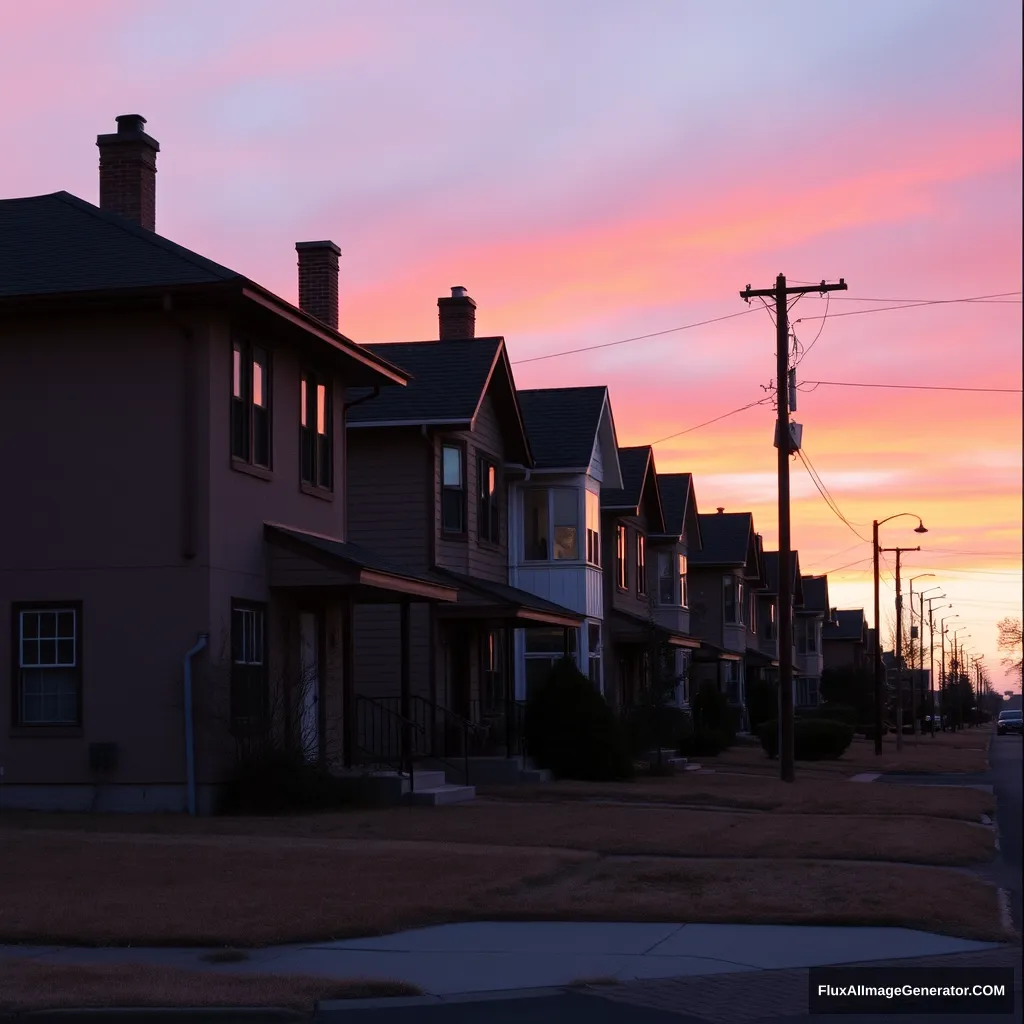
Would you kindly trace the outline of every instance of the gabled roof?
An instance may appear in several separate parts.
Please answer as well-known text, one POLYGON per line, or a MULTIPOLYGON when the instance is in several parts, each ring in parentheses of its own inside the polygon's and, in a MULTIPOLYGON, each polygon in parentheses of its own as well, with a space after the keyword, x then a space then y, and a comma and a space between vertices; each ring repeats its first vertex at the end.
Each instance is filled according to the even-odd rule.
POLYGON ((866 631, 866 620, 863 609, 841 609, 836 612, 836 622, 826 620, 823 630, 823 638, 827 640, 849 640, 860 641, 864 638, 866 631))
POLYGON ((364 346, 369 352, 398 366, 410 376, 408 384, 400 393, 388 388, 373 396, 369 389, 351 389, 348 398, 358 402, 347 413, 347 427, 433 426, 471 429, 489 388, 495 381, 501 389, 499 405, 511 434, 507 439, 509 460, 532 466, 532 458, 503 337, 477 338, 371 344, 364 346))
POLYGON ((702 546, 698 513, 691 473, 659 474, 658 483, 664 511, 666 536, 681 538, 686 534, 689 552, 700 551, 702 546))
POLYGON ((315 338, 361 370, 363 380, 373 384, 405 384, 404 374, 314 317, 245 277, 129 220, 62 191, 42 196, 0 200, 0 305, 48 302, 57 298, 81 300, 96 296, 128 297, 200 289, 230 297, 301 330, 307 338, 315 338))
POLYGON ((607 388, 603 386, 519 390, 519 401, 537 469, 557 469, 585 473, 590 464, 607 398, 607 388))
MULTIPOLYGON (((765 571, 765 585, 763 589, 770 594, 779 594, 779 551, 765 551, 763 556, 765 571)), ((801 593, 806 599, 806 593, 803 589, 799 569, 799 551, 793 551, 791 557, 793 594, 801 593)), ((812 579, 812 577, 805 577, 802 579, 812 579)))
POLYGON ((748 512, 734 513, 699 514, 700 531, 703 543, 702 550, 693 554, 689 560, 691 565, 702 566, 728 566, 743 567, 747 564, 755 544, 752 514, 748 512))
POLYGON ((816 576, 808 575, 801 578, 804 601, 804 611, 820 613, 827 619, 830 614, 827 579, 827 575, 816 576))
POLYGON ((645 500, 651 501, 654 520, 647 525, 653 534, 662 534, 664 530, 664 513, 654 461, 653 449, 649 446, 618 448, 618 457, 622 473, 623 488, 601 488, 601 507, 603 511, 618 512, 625 515, 638 515, 645 500))

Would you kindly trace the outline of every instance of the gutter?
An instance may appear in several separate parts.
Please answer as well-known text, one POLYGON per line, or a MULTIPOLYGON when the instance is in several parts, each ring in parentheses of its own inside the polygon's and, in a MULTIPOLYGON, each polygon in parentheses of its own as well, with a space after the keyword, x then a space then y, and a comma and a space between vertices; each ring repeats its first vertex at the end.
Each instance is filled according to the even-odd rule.
POLYGON ((195 645, 184 656, 184 674, 183 679, 184 701, 184 720, 187 806, 189 816, 196 816, 195 744, 193 711, 192 660, 207 644, 209 634, 201 633, 195 645))
MULTIPOLYGON (((352 401, 343 403, 341 412, 346 413, 350 409, 378 397, 380 393, 380 385, 373 385, 371 393, 352 401)), ((346 427, 349 425, 346 422, 346 427)))

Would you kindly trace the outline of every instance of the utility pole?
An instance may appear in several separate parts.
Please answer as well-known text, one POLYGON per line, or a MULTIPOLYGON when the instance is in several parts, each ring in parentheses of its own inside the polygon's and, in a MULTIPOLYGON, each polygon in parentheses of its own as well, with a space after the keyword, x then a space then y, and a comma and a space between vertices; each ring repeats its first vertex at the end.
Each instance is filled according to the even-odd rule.
POLYGON ((896 745, 897 752, 902 751, 903 743, 903 716, 904 674, 901 662, 902 658, 902 618, 901 567, 901 556, 903 552, 920 551, 920 546, 912 548, 903 548, 881 549, 885 553, 895 553, 896 557, 895 577, 896 595, 896 633, 894 649, 897 678, 896 745))
POLYGON ((779 554, 779 649, 780 779, 785 782, 794 782, 794 705, 793 682, 793 584, 791 538, 789 458, 800 446, 794 445, 790 427, 788 297, 817 292, 823 294, 830 291, 847 290, 844 279, 835 284, 828 284, 823 280, 817 285, 787 287, 785 275, 778 274, 774 288, 752 290, 749 284, 739 295, 745 301, 757 297, 774 298, 777 334, 776 375, 777 424, 776 433, 778 488, 779 554))

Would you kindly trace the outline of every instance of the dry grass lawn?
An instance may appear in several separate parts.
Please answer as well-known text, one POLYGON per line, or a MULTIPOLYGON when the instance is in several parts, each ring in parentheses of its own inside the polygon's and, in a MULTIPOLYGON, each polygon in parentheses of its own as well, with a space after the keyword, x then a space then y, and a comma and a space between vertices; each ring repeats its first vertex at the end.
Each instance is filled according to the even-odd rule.
POLYGON ((309 1013, 319 1000, 419 995, 418 987, 402 982, 366 980, 335 980, 289 975, 236 975, 139 965, 95 966, 53 965, 25 959, 0 963, 0 1011, 24 1011, 67 1008, 252 1006, 286 1008, 309 1013))
MULTIPOLYGON (((895 734, 884 736, 882 755, 875 755, 873 741, 857 736, 843 757, 834 761, 797 762, 796 775, 816 778, 854 775, 863 772, 933 772, 966 773, 983 772, 988 769, 988 745, 991 732, 986 728, 974 728, 955 733, 937 733, 935 737, 904 735, 903 751, 897 751, 895 734)), ((734 770, 753 770, 771 775, 778 773, 778 762, 767 757, 760 745, 736 745, 717 757, 702 761, 717 771, 734 770)))
POLYGON ((616 801, 663 803, 692 808, 716 808, 815 815, 843 815, 848 814, 941 817, 978 822, 983 814, 992 815, 996 806, 993 794, 965 787, 915 787, 853 783, 846 779, 809 777, 798 768, 796 783, 782 784, 774 773, 757 775, 688 773, 668 778, 640 778, 633 782, 609 783, 563 781, 535 786, 479 788, 479 793, 505 801, 616 801))
MULTIPOLYGON (((111 835, 29 829, 0 831, 0 941, 97 945, 199 945, 240 947, 361 936, 454 921, 506 919, 708 921, 897 924, 967 936, 1002 937, 994 889, 964 871, 866 863, 771 859, 766 856, 784 841, 787 820, 761 814, 760 856, 747 859, 693 859, 601 855, 580 851, 474 845, 470 843, 254 836, 111 835)), ((438 828, 470 808, 433 813, 438 828)), ((668 823, 675 811, 647 812, 668 823)), ((939 827, 973 828, 956 822, 933 822, 939 827)), ((749 833, 750 853, 758 840, 749 833)))

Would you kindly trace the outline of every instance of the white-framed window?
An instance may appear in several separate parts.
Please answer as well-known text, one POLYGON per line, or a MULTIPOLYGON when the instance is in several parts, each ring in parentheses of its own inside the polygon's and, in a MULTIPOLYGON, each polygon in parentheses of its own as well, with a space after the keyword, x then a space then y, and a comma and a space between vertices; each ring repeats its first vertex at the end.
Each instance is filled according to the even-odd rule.
POLYGON ((776 601, 770 600, 765 603, 764 612, 760 624, 760 635, 767 640, 777 640, 776 601))
POLYGON ((588 490, 585 497, 586 531, 586 559, 589 564, 600 567, 601 563, 600 528, 600 499, 598 494, 588 490))
POLYGON ((678 558, 679 594, 679 603, 681 607, 688 608, 688 570, 687 555, 679 552, 678 558))
POLYGON ((80 607, 70 604, 65 605, 15 606, 15 626, 17 639, 16 724, 20 726, 76 726, 81 724, 81 642, 80 607))
POLYGON ((580 559, 579 526, 579 498, 577 489, 565 487, 530 487, 523 490, 523 547, 524 559, 528 561, 576 560, 580 559))
POLYGON ((796 704, 802 707, 817 706, 819 702, 819 682, 816 678, 810 677, 798 677, 796 681, 796 704))
POLYGON ((685 554, 668 551, 658 551, 658 604, 688 608, 687 563, 687 558, 685 554))
MULTIPOLYGON (((525 630, 525 681, 527 699, 545 681, 554 664, 566 655, 566 645, 565 630, 558 627, 537 627, 525 630)), ((568 629, 568 655, 575 659, 577 651, 577 629, 568 629)))
POLYGON ((744 605, 744 585, 735 575, 729 574, 723 577, 724 623, 731 625, 743 625, 744 605))
POLYGON ((239 734, 257 728, 265 721, 268 710, 269 698, 267 668, 267 651, 265 625, 266 612, 264 604, 237 600, 232 602, 231 633, 232 657, 230 687, 230 713, 233 729, 239 734))

